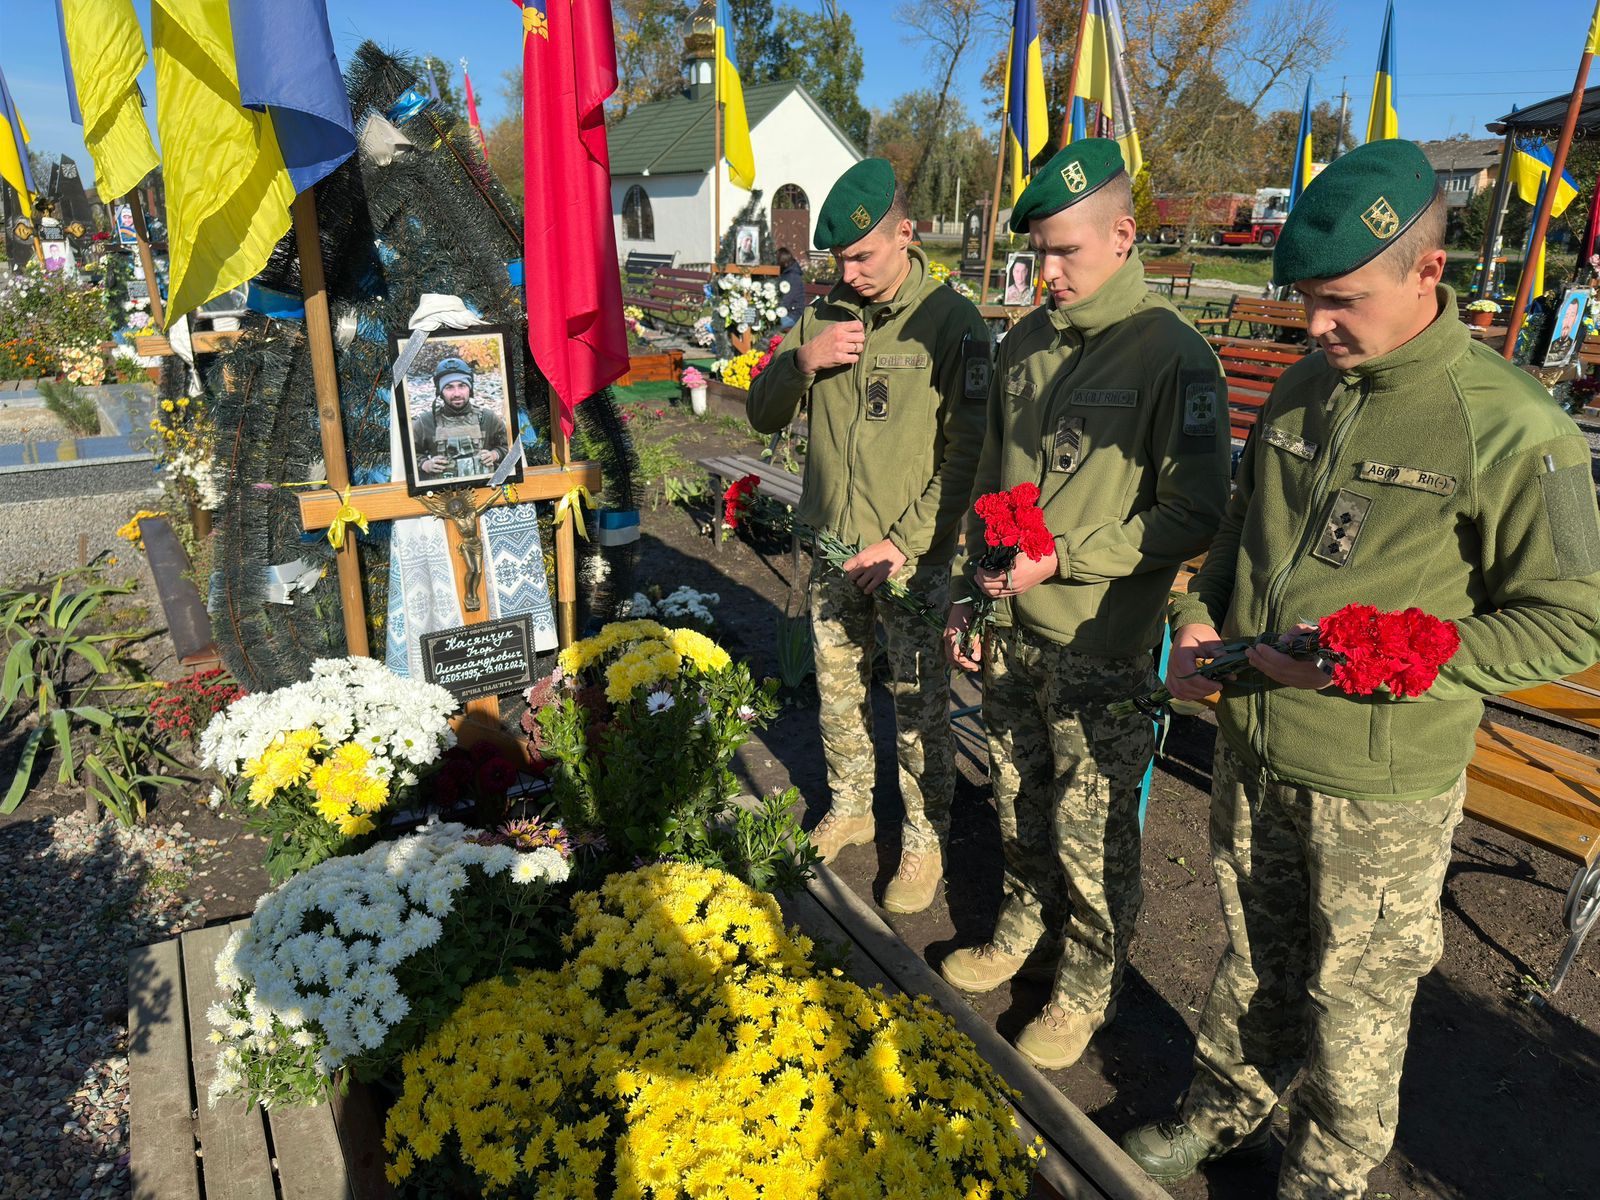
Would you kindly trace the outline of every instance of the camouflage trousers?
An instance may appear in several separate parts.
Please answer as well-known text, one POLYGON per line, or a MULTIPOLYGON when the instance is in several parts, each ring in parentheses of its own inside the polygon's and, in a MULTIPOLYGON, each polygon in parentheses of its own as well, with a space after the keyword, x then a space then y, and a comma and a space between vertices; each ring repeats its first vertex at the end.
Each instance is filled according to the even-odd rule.
POLYGON ((1150 655, 1107 657, 1084 654, 1019 629, 997 629, 986 641, 983 663, 983 711, 1005 863, 1002 904, 993 940, 1010 954, 1062 947, 1052 1001, 1070 1012, 1102 1013, 1119 987, 1142 898, 1140 875, 1140 786, 1155 746, 1148 716, 1112 717, 1106 706, 1153 686, 1150 655))
MULTIPOLYGON (((947 839, 955 778, 954 745, 949 723, 949 669, 942 650, 942 631, 918 619, 883 594, 866 595, 837 571, 817 567, 811 582, 811 623, 820 707, 819 722, 832 810, 842 816, 871 816, 876 764, 873 744, 870 691, 877 623, 882 622, 895 717, 898 782, 904 809, 902 849, 924 853, 941 848, 947 839)), ((914 592, 938 613, 946 607, 948 583, 942 572, 926 587, 908 571, 914 592)))
POLYGON ((1195 1075, 1181 1109, 1184 1119, 1209 1138, 1231 1145, 1269 1117, 1278 1097, 1302 1069, 1306 1070, 1292 1107, 1291 1132, 1279 1178, 1279 1200, 1355 1200, 1365 1194, 1367 1176, 1393 1146, 1411 1006, 1420 980, 1441 958, 1443 943, 1439 901, 1465 794, 1465 775, 1438 796, 1419 802, 1353 801, 1270 779, 1251 769, 1219 740, 1215 756, 1211 837, 1227 940, 1199 1025, 1195 1075))

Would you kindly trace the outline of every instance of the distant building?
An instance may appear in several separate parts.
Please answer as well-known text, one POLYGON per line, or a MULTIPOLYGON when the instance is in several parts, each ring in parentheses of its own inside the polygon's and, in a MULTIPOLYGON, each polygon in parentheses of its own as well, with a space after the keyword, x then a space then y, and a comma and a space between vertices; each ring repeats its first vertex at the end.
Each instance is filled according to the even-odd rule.
MULTIPOLYGON (((723 233, 747 203, 750 194, 728 181, 726 167, 715 168, 711 38, 698 16, 685 44, 689 83, 684 93, 634 109, 608 129, 614 219, 619 253, 625 256, 631 251, 675 255, 676 264, 708 263, 720 231, 715 230, 715 187, 720 185, 723 233)), ((751 134, 756 182, 775 246, 787 246, 800 257, 811 247, 812 215, 838 177, 863 154, 799 83, 787 81, 745 86, 744 97, 751 134)))
POLYGON ((1419 143, 1434 171, 1440 187, 1445 194, 1447 206, 1454 208, 1464 206, 1479 192, 1492 187, 1498 177, 1504 141, 1497 139, 1452 139, 1419 143))

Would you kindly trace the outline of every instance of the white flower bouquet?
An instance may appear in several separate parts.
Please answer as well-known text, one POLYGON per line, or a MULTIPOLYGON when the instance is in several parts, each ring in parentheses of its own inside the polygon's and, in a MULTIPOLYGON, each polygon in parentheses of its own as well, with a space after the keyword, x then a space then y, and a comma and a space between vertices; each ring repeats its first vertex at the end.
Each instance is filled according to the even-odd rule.
POLYGON ((274 884, 350 847, 353 840, 375 832, 381 813, 392 805, 398 791, 416 784, 418 769, 433 764, 456 739, 448 721, 458 707, 455 698, 442 687, 396 676, 374 659, 354 658, 317 660, 310 679, 274 691, 245 696, 212 719, 199 740, 202 765, 219 773, 248 823, 268 839, 267 869, 274 884))
POLYGON ((327 1095, 335 1072, 345 1067, 363 1079, 379 1077, 453 1011, 467 985, 545 961, 558 945, 551 923, 538 920, 551 886, 569 876, 564 837, 557 828, 519 821, 498 834, 477 834, 457 824, 431 823, 409 836, 317 865, 261 898, 247 928, 233 933, 214 965, 223 998, 206 1012, 219 1058, 208 1102, 233 1094, 269 1107, 315 1102, 327 1095))

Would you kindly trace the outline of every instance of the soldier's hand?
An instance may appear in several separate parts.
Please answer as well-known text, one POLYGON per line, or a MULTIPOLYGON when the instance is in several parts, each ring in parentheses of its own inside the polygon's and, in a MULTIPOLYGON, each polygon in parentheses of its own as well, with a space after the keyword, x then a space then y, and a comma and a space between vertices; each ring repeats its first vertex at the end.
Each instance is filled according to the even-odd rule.
POLYGON ((951 663, 965 670, 976 671, 981 670, 982 646, 981 641, 973 643, 970 657, 964 653, 962 648, 972 615, 972 606, 967 603, 958 603, 950 607, 943 636, 946 657, 951 663))
POLYGON ((501 453, 498 450, 486 449, 479 452, 479 459, 486 466, 492 468, 498 463, 501 457, 501 453))
POLYGON ((1020 554, 1011 569, 997 572, 980 569, 975 572, 975 581, 980 590, 987 596, 994 599, 1019 595, 1042 582, 1057 575, 1059 567, 1058 557, 1053 548, 1048 555, 1036 561, 1020 554))
POLYGON ((844 562, 840 567, 851 581, 864 593, 870 595, 904 566, 907 560, 905 554, 886 538, 861 550, 844 562))
MULTIPOLYGON (((1333 684, 1333 677, 1315 663, 1293 657, 1269 646, 1253 646, 1246 652, 1250 663, 1265 676, 1282 685, 1305 690, 1320 690, 1333 684)), ((1290 632, 1303 633, 1315 631, 1315 626, 1299 624, 1290 632)))
POLYGON ((802 345, 797 352, 798 365, 805 374, 813 374, 821 370, 856 363, 865 347, 865 330, 861 321, 847 321, 830 326, 814 338, 802 345))
POLYGON ((433 456, 423 460, 419 465, 422 471, 431 474, 441 473, 446 467, 446 459, 442 456, 433 456))
POLYGON ((1213 657, 1222 644, 1221 634, 1213 627, 1199 622, 1181 626, 1174 635, 1169 658, 1165 686, 1175 699, 1197 701, 1220 691, 1219 684, 1196 674, 1198 667, 1197 658, 1213 657))

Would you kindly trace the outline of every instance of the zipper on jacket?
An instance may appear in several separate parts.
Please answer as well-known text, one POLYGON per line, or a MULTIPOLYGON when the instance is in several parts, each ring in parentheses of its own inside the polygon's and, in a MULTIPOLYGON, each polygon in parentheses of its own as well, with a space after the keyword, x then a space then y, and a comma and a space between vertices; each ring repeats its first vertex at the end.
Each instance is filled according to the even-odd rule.
MULTIPOLYGON (((1357 388, 1354 401, 1335 424, 1322 470, 1315 484, 1307 506, 1308 519, 1290 557, 1273 576, 1268 586, 1263 616, 1269 624, 1295 567, 1300 563, 1323 518, 1323 508, 1328 489, 1332 482, 1346 437, 1369 394, 1371 381, 1363 379, 1357 388)), ((1270 687, 1262 687, 1254 697, 1257 711, 1255 746, 1259 761, 1264 765, 1267 761, 1266 752, 1267 699, 1270 687)))

